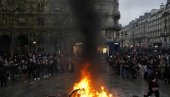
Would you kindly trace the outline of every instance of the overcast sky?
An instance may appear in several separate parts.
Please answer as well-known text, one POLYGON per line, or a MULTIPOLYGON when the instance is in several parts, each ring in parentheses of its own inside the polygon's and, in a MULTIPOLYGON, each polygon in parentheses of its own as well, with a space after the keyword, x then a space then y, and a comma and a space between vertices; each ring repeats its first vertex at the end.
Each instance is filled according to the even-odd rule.
POLYGON ((160 8, 161 3, 166 4, 166 1, 168 0, 119 0, 119 5, 121 6, 119 6, 121 14, 120 24, 124 25, 122 26, 126 25, 132 20, 139 17, 139 16, 145 14, 143 13, 148 12, 152 9, 160 8))

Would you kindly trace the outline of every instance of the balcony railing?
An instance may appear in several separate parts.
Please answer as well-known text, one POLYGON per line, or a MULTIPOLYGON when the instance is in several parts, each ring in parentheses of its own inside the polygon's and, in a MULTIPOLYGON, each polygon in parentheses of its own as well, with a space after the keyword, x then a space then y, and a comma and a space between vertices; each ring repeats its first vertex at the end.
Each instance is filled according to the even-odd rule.
POLYGON ((119 24, 115 24, 112 22, 110 22, 103 25, 104 30, 105 29, 112 29, 121 30, 121 25, 119 24))
POLYGON ((170 33, 161 33, 161 37, 165 37, 170 36, 170 33))

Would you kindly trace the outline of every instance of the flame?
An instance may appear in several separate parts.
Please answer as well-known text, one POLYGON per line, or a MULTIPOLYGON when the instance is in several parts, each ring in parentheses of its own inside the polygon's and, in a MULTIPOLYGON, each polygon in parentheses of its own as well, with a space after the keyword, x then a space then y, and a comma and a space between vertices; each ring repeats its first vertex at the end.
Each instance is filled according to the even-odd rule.
POLYGON ((99 91, 95 90, 94 89, 92 86, 90 74, 88 71, 84 70, 83 70, 81 74, 82 77, 81 78, 80 82, 74 84, 74 86, 73 90, 75 90, 79 89, 78 94, 73 97, 111 97, 113 96, 109 93, 107 93, 104 87, 105 86, 101 86, 101 90, 100 88, 99 91))

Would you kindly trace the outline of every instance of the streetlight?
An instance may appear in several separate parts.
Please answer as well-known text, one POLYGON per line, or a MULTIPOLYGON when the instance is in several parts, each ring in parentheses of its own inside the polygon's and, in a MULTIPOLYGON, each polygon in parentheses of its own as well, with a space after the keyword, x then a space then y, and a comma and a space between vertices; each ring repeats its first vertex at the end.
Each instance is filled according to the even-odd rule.
MULTIPOLYGON (((39 50, 39 48, 38 47, 40 47, 41 42, 40 44, 41 40, 40 40, 41 38, 39 33, 35 33, 35 32, 30 34, 30 53, 35 52, 36 50, 39 50), (37 49, 36 49, 37 48, 37 49)), ((40 49, 41 49, 41 48, 40 49)))
POLYGON ((122 42, 121 40, 122 44, 122 48, 123 50, 124 41, 125 37, 126 39, 127 33, 122 31, 121 34, 122 42))
POLYGON ((36 50, 36 46, 37 42, 35 41, 31 42, 33 43, 34 49, 34 54, 36 50))
POLYGON ((124 32, 122 30, 121 34, 122 40, 122 50, 123 48, 123 36, 124 32))
POLYGON ((38 42, 34 41, 33 40, 33 44, 36 44, 38 42))
MULTIPOLYGON (((122 46, 122 52, 124 52, 123 45, 123 44, 125 37, 126 39, 127 33, 122 31, 120 32, 121 38, 121 40, 122 44, 121 42, 122 46)), ((122 64, 120 64, 120 78, 122 74, 122 64)))

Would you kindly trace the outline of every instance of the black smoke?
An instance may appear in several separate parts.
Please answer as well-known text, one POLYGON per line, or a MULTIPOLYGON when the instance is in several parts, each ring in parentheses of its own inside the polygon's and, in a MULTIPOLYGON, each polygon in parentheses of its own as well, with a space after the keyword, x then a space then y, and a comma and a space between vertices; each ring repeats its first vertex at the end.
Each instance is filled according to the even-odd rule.
POLYGON ((83 44, 84 42, 84 50, 83 54, 85 59, 90 59, 96 57, 97 51, 98 40, 100 31, 100 19, 98 14, 95 8, 96 1, 92 0, 68 0, 70 4, 77 22, 79 29, 82 34, 84 39, 83 44))
MULTIPOLYGON (((76 70, 81 70, 85 68, 86 68, 85 70, 89 71, 91 74, 92 80, 93 85, 95 85, 95 88, 99 88, 101 83, 104 83, 104 80, 101 79, 106 79, 105 76, 104 76, 100 74, 104 74, 107 68, 106 69, 105 61, 104 61, 98 56, 97 55, 97 48, 100 44, 100 40, 101 23, 100 19, 101 21, 100 13, 97 12, 95 7, 97 2, 95 2, 100 0, 68 0, 71 6, 72 10, 74 13, 75 18, 77 23, 79 27, 79 30, 82 34, 84 38, 84 42, 83 40, 84 46, 84 50, 83 55, 84 55, 80 63, 76 68, 79 68, 76 70), (97 85, 96 83, 96 79, 98 83, 97 85)), ((82 73, 78 73, 76 74, 80 74, 82 73)))

